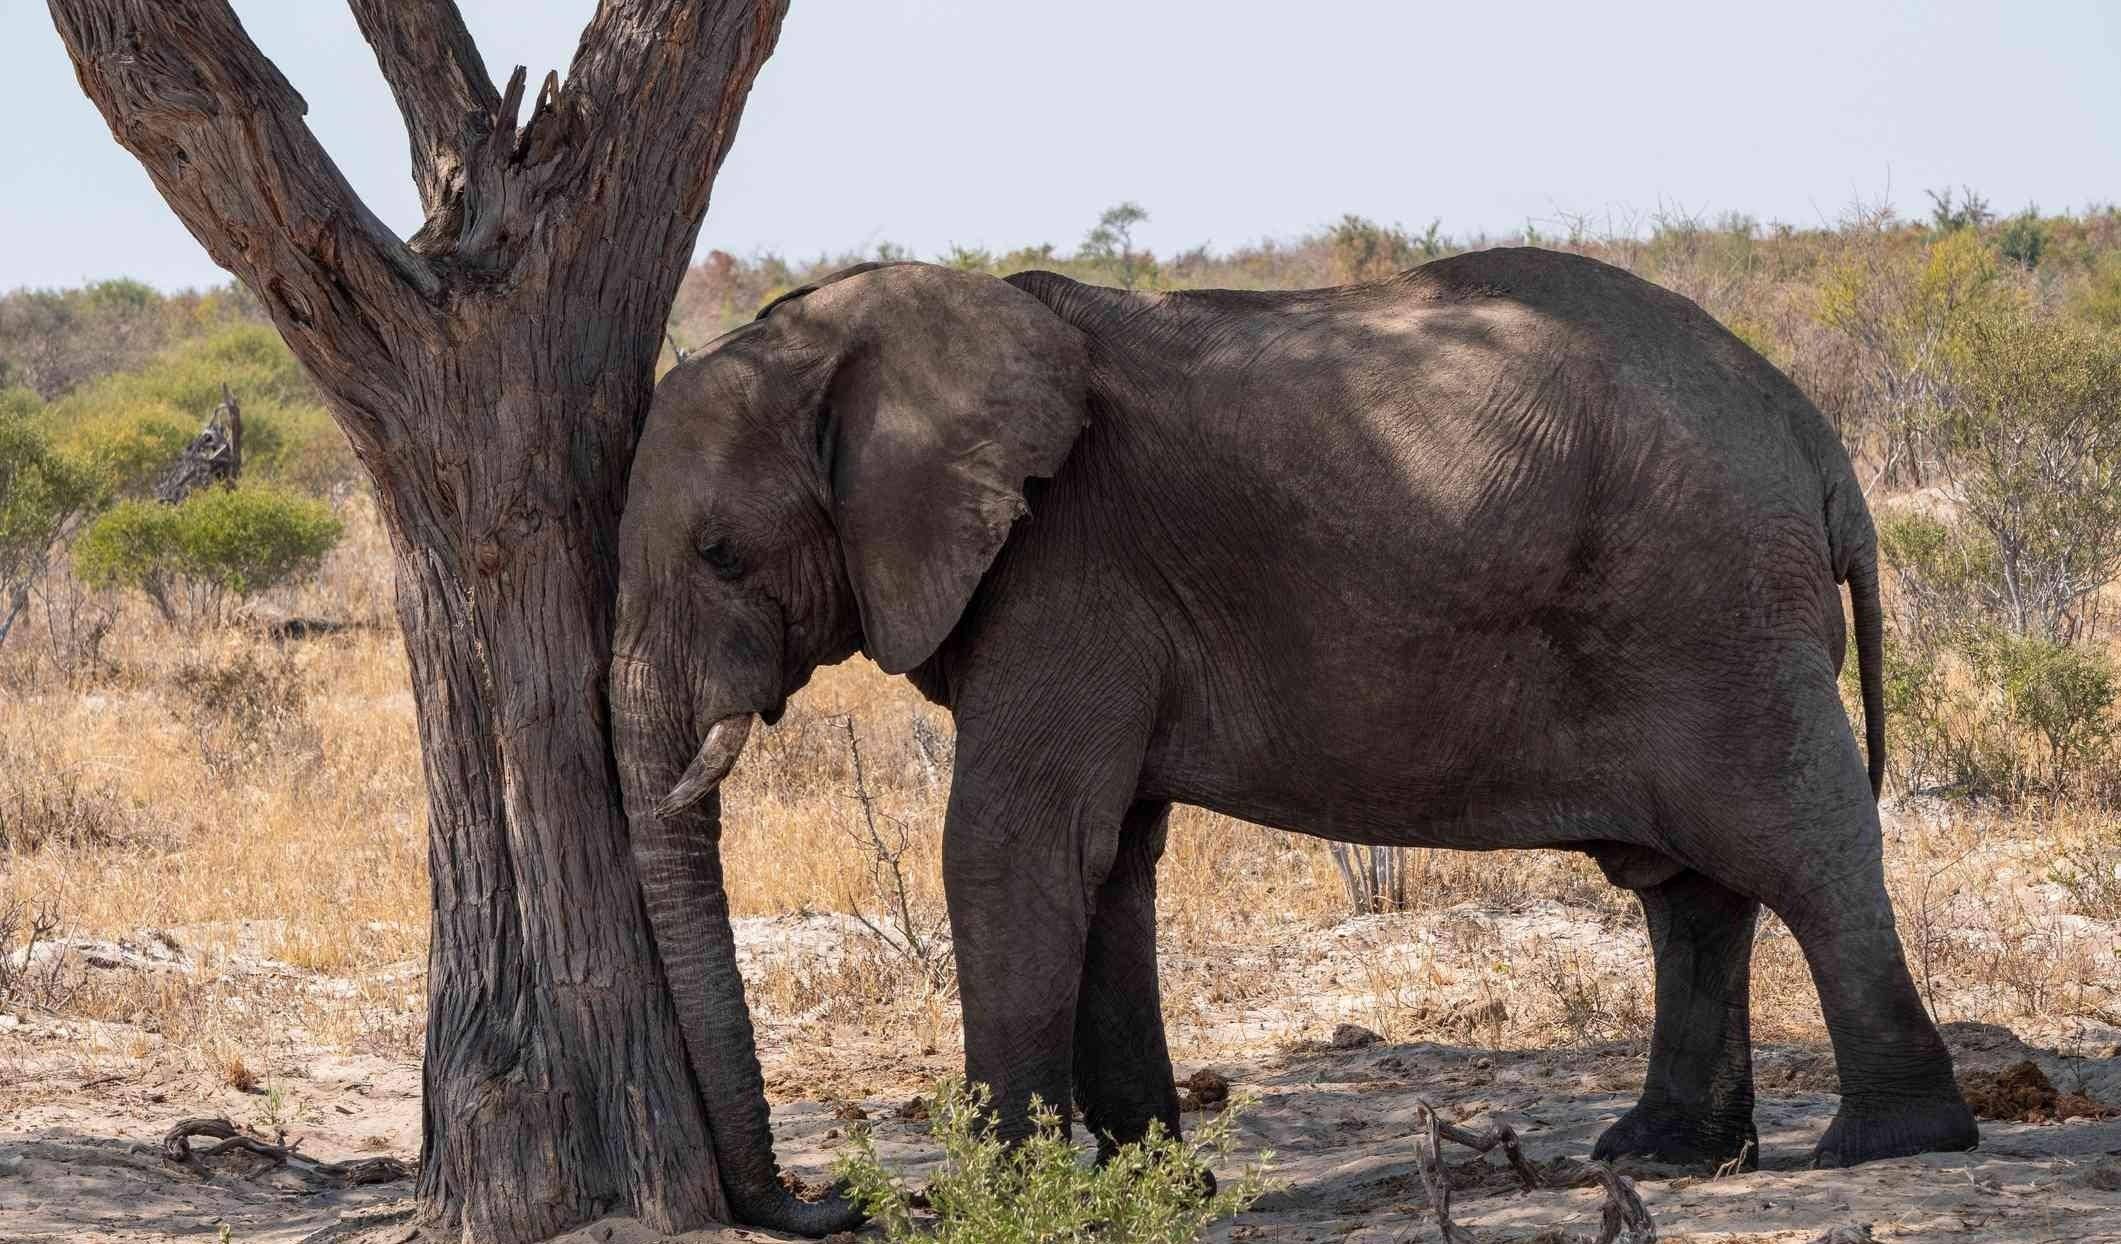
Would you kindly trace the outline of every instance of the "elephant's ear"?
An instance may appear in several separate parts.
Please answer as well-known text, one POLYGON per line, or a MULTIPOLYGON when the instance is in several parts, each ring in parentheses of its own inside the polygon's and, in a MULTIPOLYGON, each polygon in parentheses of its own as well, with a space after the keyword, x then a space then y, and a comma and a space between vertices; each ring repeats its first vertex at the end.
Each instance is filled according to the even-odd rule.
POLYGON ((867 652, 886 672, 904 672, 928 658, 953 629, 1024 506, 1024 481, 1054 475, 1086 421, 1086 347, 1081 335, 1036 298, 999 279, 923 264, 897 264, 838 277, 800 300, 771 309, 773 319, 829 353, 833 368, 818 414, 817 441, 830 485, 847 574, 859 604, 867 652))

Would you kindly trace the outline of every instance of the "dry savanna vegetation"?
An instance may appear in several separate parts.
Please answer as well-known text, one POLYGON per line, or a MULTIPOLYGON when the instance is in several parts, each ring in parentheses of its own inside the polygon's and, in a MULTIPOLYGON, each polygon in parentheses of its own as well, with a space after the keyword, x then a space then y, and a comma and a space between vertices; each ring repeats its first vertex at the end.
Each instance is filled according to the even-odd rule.
MULTIPOLYGON (((103 1126, 225 1112, 265 1132, 330 1125, 319 1068, 410 1065, 422 1049, 428 897, 426 820, 412 699, 391 603, 388 551, 364 480, 303 376, 239 290, 171 295, 120 281, 0 297, 0 1117, 79 1122, 84 1083, 161 1086, 106 1113, 103 1126), (242 407, 241 483, 162 506, 153 489, 220 401, 224 384, 242 407)), ((1134 245, 1141 208, 1116 207, 1072 250, 954 251, 937 261, 999 273, 1037 266, 1134 288, 1306 286, 1369 279, 1472 246, 1528 241, 1593 254, 1689 295, 1792 376, 1840 428, 1867 483, 1889 566, 1887 860, 1916 980, 1941 1022, 2003 1026, 2041 1047, 2086 1052, 2121 1039, 2121 667, 2114 618, 2121 567, 2121 210, 1997 217, 1977 194, 1938 192, 1927 220, 1858 208, 1836 227, 1793 229, 1739 217, 1544 224, 1515 239, 1455 238, 1350 218, 1294 241, 1157 256, 1134 245)), ((1426 1042, 1485 1060, 1550 1049, 1597 1051, 1623 1097, 1652 1011, 1647 941, 1634 905, 1582 859, 1561 853, 1342 855, 1316 841, 1182 809, 1160 875, 1165 1005, 1181 1074, 1319 1050, 1426 1042)), ((938 862, 952 743, 949 717, 860 659, 820 673, 776 728, 759 733, 729 786, 725 858, 775 1100, 901 1101, 962 1064, 938 862)), ((1763 1090, 1819 1084, 1824 1035, 1802 955, 1770 919, 1755 950, 1755 1037, 1765 1044, 1763 1090)), ((799 263, 713 251, 688 275, 669 322, 672 350, 694 348, 785 289, 866 254, 799 263)), ((411 1153, 417 1113, 376 1124, 364 1144, 411 1153)))

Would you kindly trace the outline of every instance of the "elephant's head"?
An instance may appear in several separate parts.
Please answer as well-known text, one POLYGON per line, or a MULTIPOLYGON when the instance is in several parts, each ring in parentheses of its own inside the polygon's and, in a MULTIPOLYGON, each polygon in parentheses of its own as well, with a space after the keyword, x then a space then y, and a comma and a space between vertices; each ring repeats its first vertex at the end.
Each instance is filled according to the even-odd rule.
POLYGON ((919 264, 863 265, 781 299, 673 370, 659 385, 632 469, 621 535, 621 588, 610 686, 616 751, 643 892, 708 1115, 723 1180, 736 1214, 749 1222, 822 1235, 852 1218, 844 1204, 795 1202, 778 1182, 753 1036, 734 955, 720 860, 720 783, 741 750, 754 714, 772 722, 814 669, 863 648, 885 671, 903 672, 925 661, 949 635, 1021 512, 1025 479, 1053 475, 1085 422, 1083 339, 1034 297, 993 278, 919 264))

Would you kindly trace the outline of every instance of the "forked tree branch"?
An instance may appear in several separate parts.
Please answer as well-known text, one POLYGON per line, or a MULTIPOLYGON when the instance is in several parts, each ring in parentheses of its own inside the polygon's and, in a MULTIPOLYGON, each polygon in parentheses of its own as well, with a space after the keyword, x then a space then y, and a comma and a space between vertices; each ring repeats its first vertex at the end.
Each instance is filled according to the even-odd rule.
POLYGON ((412 174, 428 217, 439 213, 453 193, 461 193, 466 157, 492 129, 502 101, 455 0, 348 0, 363 37, 370 43, 405 121, 410 142, 412 174))
POLYGON ((49 0, 49 8, 85 92, 104 116, 118 142, 139 159, 163 197, 214 260, 258 293, 289 344, 351 418, 389 408, 395 386, 393 361, 428 329, 441 279, 367 208, 305 125, 306 102, 252 42, 226 0, 49 0))

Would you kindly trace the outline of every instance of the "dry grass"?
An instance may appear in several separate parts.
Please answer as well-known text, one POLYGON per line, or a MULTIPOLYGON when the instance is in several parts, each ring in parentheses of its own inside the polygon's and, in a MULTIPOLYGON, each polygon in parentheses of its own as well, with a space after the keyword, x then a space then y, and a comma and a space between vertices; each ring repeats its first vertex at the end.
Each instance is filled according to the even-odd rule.
MULTIPOLYGON (((256 1087, 303 1048, 364 1049, 410 1057, 420 1048, 427 918, 424 804, 406 669, 388 610, 388 554, 370 511, 351 503, 349 540, 319 584, 271 604, 286 612, 350 618, 372 628, 281 647, 242 627, 197 636, 169 633, 140 602, 125 602, 86 674, 58 659, 40 621, 0 654, 0 900, 55 904, 70 935, 121 942, 181 966, 82 970, 62 1013, 99 1058, 178 1058, 233 1088, 256 1087)), ((1646 939, 1632 901, 1571 854, 1419 852, 1410 867, 1412 912, 1351 918, 1323 844, 1182 808, 1161 873, 1166 1005, 1178 1057, 1186 1063, 1323 1036, 1339 1021, 1363 1023, 1391 1039, 1427 1038, 1487 1048, 1645 1040, 1650 1010, 1646 939)), ((846 734, 852 722, 873 810, 902 853, 907 913, 931 926, 940 919, 939 850, 951 736, 948 716, 863 661, 821 671, 778 727, 760 733, 730 787, 726 848, 736 913, 793 919, 785 946, 769 936, 750 966, 754 999, 767 1019, 770 1071, 860 1037, 902 1049, 920 1072, 948 1070, 962 1049, 951 985, 852 920, 818 921, 845 912, 894 928, 896 896, 880 891, 846 734)), ((2041 1032, 2118 1011, 2121 836, 2103 816, 2060 806, 2002 817, 1926 802, 1892 816, 1887 852, 1912 966, 1941 1019, 1978 1019, 2041 1032)), ((1768 919, 1755 955, 1756 1033, 1769 1041, 1820 1041, 1817 1002, 1793 939, 1768 919)))

